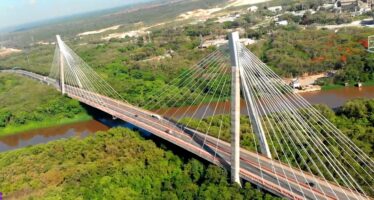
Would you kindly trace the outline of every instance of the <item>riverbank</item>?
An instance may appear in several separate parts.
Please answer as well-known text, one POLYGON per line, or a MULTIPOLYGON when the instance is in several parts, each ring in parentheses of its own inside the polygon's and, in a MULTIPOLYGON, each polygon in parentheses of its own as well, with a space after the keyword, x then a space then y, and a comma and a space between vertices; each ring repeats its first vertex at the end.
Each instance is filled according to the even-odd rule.
MULTIPOLYGON (((331 90, 344 88, 349 87, 357 87, 357 86, 350 84, 349 86, 345 86, 340 84, 327 84, 329 85, 325 85, 320 88, 323 90, 331 90)), ((370 81, 364 82, 361 84, 364 86, 374 86, 374 80, 370 81)))
POLYGON ((74 117, 75 118, 54 119, 49 119, 39 122, 31 122, 25 125, 15 126, 17 125, 9 126, 8 126, 4 128, 0 128, 0 137, 17 134, 22 132, 34 130, 36 129, 47 128, 55 126, 65 125, 80 122, 88 121, 93 119, 93 117, 87 114, 79 114, 74 117))

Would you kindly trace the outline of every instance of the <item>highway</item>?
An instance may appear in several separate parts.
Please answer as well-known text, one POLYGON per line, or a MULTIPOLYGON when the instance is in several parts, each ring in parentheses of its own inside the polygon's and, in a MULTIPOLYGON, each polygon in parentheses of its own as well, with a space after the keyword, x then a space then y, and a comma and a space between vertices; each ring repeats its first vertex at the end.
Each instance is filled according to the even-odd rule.
MULTIPOLYGON (((230 164, 230 144, 226 142, 199 132, 163 118, 158 118, 156 114, 121 101, 72 86, 65 85, 66 92, 68 96, 79 101, 109 114, 155 135, 180 147, 212 163, 229 169, 230 164)), ((290 199, 371 199, 347 188, 342 187, 314 176, 311 174, 289 166, 278 161, 269 159, 256 153, 241 149, 241 154, 240 158, 241 162, 241 178, 277 195, 290 199)), ((56 88, 60 90, 58 82, 53 79, 30 72, 21 70, 2 70, 2 72, 15 73, 35 79, 56 88)))

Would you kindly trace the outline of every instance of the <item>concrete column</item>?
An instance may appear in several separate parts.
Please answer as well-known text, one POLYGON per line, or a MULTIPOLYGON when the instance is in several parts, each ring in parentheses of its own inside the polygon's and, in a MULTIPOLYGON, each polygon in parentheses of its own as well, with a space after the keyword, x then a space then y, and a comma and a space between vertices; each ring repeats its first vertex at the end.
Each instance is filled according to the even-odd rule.
POLYGON ((232 73, 231 96, 231 182, 241 185, 239 174, 240 172, 240 75, 238 55, 237 56, 238 50, 237 46, 239 42, 239 32, 234 32, 229 35, 229 45, 231 60, 232 73))
MULTIPOLYGON (((247 94, 248 100, 247 104, 248 104, 249 109, 250 109, 248 113, 254 133, 257 137, 259 141, 261 150, 261 153, 265 156, 269 158, 271 158, 271 154, 267 141, 264 130, 263 129, 261 120, 259 114, 255 108, 254 103, 254 98, 251 94, 250 90, 250 86, 248 86, 246 81, 244 81, 245 77, 244 78, 244 74, 240 73, 240 76, 242 80, 243 86, 243 93, 247 94)), ((238 70, 241 68, 238 64, 238 70)), ((236 52, 238 52, 238 49, 236 49, 236 52)))
POLYGON ((66 94, 65 89, 64 72, 64 57, 62 52, 61 51, 62 41, 60 35, 56 35, 58 46, 60 50, 59 54, 60 58, 59 57, 60 74, 60 86, 61 92, 64 96, 65 92, 66 94))
POLYGON ((271 154, 267 141, 264 130, 263 129, 259 114, 258 113, 254 106, 253 98, 250 92, 249 91, 249 87, 245 81, 243 81, 243 92, 247 94, 248 98, 248 106, 250 110, 249 111, 249 116, 253 130, 259 141, 261 150, 261 153, 265 156, 269 158, 271 158, 271 154))

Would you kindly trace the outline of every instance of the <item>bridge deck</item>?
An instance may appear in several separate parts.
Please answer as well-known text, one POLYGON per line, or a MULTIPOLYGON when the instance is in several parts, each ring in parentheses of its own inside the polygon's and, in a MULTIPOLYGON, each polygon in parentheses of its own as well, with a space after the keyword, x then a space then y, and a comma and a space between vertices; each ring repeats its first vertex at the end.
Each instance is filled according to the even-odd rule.
MULTIPOLYGON (((191 129, 187 128, 165 119, 157 119, 151 116, 151 112, 142 109, 120 101, 71 86, 66 86, 66 91, 68 96, 81 102, 91 106, 143 129, 192 153, 214 164, 227 168, 230 166, 230 144, 226 142, 191 129), (203 146, 205 140, 205 145, 203 146)), ((241 178, 262 187, 267 190, 284 197, 291 199, 369 199, 347 188, 342 187, 318 178, 306 172, 291 167, 278 161, 269 159, 256 153, 241 149, 240 163, 241 167, 240 172, 241 178), (307 183, 314 183, 313 187, 307 183)), ((33 73, 21 70, 2 70, 5 72, 17 73, 40 81, 59 89, 59 84, 53 79, 33 73)))

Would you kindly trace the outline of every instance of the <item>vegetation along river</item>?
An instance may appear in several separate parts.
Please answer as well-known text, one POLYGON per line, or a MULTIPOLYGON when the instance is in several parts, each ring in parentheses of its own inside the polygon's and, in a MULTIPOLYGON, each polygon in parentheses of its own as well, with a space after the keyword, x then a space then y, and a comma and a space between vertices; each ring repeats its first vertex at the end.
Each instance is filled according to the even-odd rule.
MULTIPOLYGON (((106 117, 100 117, 99 119, 54 127, 30 131, 12 135, 5 136, 0 138, 0 152, 11 150, 31 145, 43 143, 59 139, 73 137, 73 136, 84 137, 95 132, 108 130, 110 127, 119 126, 132 127, 129 124, 118 121, 119 120, 114 121, 108 116, 106 117)), ((325 104, 332 108, 336 108, 342 105, 348 100, 360 98, 374 98, 374 86, 361 87, 363 88, 350 87, 331 90, 311 92, 300 94, 312 104, 325 104)), ((159 113, 167 115, 171 113, 175 113, 174 117, 178 118, 185 114, 185 116, 190 116, 196 112, 196 117, 201 117, 208 106, 208 114, 214 110, 215 105, 211 104, 210 105, 204 105, 189 107, 173 108, 156 111, 159 113)), ((220 102, 219 105, 220 113, 225 113, 229 112, 229 102, 220 102)), ((242 107, 243 111, 245 108, 243 105, 242 107)))

